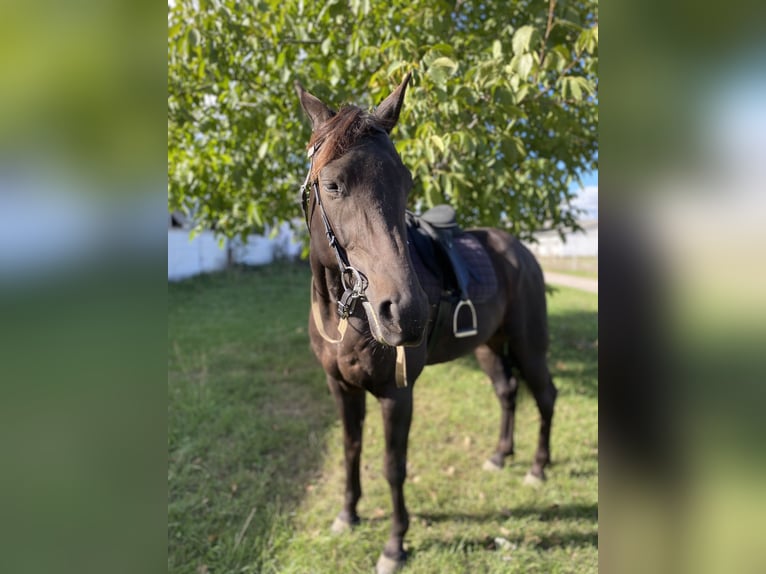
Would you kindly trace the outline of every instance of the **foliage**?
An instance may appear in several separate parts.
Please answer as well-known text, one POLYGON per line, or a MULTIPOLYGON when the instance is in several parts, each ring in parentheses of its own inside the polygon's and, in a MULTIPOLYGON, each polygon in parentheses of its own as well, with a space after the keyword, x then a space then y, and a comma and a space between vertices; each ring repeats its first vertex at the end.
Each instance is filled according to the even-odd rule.
POLYGON ((273 221, 298 217, 297 190, 308 166, 304 151, 310 133, 291 84, 296 80, 331 106, 350 102, 365 106, 379 103, 409 71, 415 72, 393 141, 416 181, 410 206, 419 209, 447 201, 456 207, 463 223, 501 226, 524 237, 542 226, 559 228, 575 225, 568 187, 581 173, 598 168, 597 118, 598 13, 596 1, 570 3, 517 1, 493 3, 394 0, 375 4, 367 0, 308 2, 304 0, 177 0, 168 7, 168 186, 169 208, 194 214, 200 227, 212 226, 228 235, 259 230, 273 221))
MULTIPOLYGON (((349 536, 332 536, 328 530, 343 500, 342 433, 334 402, 327 389, 323 371, 310 352, 307 332, 309 269, 303 264, 232 270, 168 285, 168 572, 350 573, 371 572, 388 534, 391 503, 388 485, 382 473, 384 432, 378 402, 368 394, 362 460, 362 497, 359 508, 363 524, 349 536)), ((533 459, 540 419, 533 399, 522 384, 516 418, 516 453, 501 472, 486 472, 480 467, 496 446, 500 409, 490 382, 471 357, 427 368, 416 382, 405 494, 412 521, 406 544, 410 557, 406 573, 589 573, 598 571, 598 296, 559 287, 548 299, 551 341, 550 366, 559 391, 551 445, 554 464, 542 489, 531 489, 520 484, 533 459)))

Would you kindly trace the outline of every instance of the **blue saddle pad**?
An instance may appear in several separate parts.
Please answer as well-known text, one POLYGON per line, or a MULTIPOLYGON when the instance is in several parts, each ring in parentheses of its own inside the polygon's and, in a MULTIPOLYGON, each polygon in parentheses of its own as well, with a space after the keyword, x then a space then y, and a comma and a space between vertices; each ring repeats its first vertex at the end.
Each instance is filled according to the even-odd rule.
MULTIPOLYGON (((411 226, 408 230, 410 241, 410 254, 422 287, 432 303, 438 302, 444 292, 458 290, 451 264, 446 256, 441 251, 441 247, 432 239, 411 226)), ((493 297, 497 290, 497 277, 488 254, 476 237, 469 232, 461 232, 453 237, 453 248, 458 251, 469 271, 468 296, 475 303, 481 303, 493 297)))

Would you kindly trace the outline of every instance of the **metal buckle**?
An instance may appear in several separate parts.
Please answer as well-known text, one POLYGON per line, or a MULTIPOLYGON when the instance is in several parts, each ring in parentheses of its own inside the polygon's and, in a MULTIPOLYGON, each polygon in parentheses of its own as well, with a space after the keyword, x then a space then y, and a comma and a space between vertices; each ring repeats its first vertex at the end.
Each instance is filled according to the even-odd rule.
POLYGON ((343 271, 341 275, 342 283, 345 289, 343 294, 337 303, 338 307, 338 312, 341 318, 345 319, 353 313, 356 303, 360 299, 364 299, 364 293, 368 285, 368 281, 366 276, 351 266, 347 266, 343 271), (351 276, 347 280, 347 274, 351 276))
POLYGON ((368 281, 365 275, 350 265, 342 269, 341 278, 343 286, 346 291, 352 290, 362 296, 368 285, 368 281), (351 276, 347 279, 347 275, 351 276))
POLYGON ((356 303, 360 296, 359 294, 352 290, 347 289, 343 294, 337 303, 338 309, 338 313, 341 319, 345 319, 353 313, 356 303))
POLYGON ((453 334, 455 338, 463 338, 473 336, 478 334, 477 323, 477 317, 475 307, 470 299, 460 300, 457 305, 453 314, 453 334), (458 330, 458 318, 460 311, 464 307, 468 307, 471 314, 472 323, 472 327, 468 329, 458 330))

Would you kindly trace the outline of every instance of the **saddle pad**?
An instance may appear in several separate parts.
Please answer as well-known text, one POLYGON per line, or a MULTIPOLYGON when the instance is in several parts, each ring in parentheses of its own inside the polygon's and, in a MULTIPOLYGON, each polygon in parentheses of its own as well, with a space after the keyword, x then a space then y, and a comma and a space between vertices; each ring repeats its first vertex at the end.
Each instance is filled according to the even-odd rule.
MULTIPOLYGON (((471 233, 460 233, 453 238, 453 247, 460 254, 469 270, 470 278, 468 288, 469 297, 475 303, 480 303, 486 301, 495 295, 497 288, 497 279, 490 259, 480 242, 471 233)), ((416 247, 422 240, 422 234, 417 241, 410 241, 410 251, 414 266, 422 287, 426 293, 430 302, 434 304, 439 301, 444 290, 456 287, 454 279, 448 280, 454 276, 446 257, 435 256, 442 247, 432 243, 430 250, 420 249, 416 247), (441 277, 434 273, 433 268, 439 268, 441 277)))
POLYGON ((416 248, 416 243, 410 240, 410 253, 416 275, 417 275, 421 285, 427 296, 428 300, 431 305, 438 305, 443 291, 442 279, 434 273, 424 261, 419 249, 416 248))

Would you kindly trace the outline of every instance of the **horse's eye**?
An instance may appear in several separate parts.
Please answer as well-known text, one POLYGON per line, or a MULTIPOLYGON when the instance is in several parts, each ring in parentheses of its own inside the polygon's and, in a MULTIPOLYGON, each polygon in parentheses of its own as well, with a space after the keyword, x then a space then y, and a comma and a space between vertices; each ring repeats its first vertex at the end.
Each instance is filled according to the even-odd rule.
POLYGON ((341 189, 337 182, 330 181, 328 182, 324 182, 323 185, 324 189, 329 193, 337 194, 341 192, 341 189))

